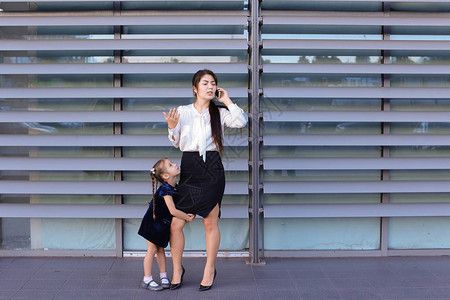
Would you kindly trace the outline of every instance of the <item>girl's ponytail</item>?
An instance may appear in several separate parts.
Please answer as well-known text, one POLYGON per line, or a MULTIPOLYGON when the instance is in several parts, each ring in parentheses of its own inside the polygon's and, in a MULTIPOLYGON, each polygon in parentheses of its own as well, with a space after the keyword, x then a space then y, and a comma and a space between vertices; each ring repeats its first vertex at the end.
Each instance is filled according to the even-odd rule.
POLYGON ((155 195, 155 191, 157 190, 159 183, 163 183, 164 181, 162 177, 162 175, 164 172, 163 163, 165 159, 166 158, 163 158, 158 161, 150 170, 150 176, 152 185, 152 189, 153 209, 153 220, 157 219, 156 218, 156 209, 155 211, 156 206, 155 195))

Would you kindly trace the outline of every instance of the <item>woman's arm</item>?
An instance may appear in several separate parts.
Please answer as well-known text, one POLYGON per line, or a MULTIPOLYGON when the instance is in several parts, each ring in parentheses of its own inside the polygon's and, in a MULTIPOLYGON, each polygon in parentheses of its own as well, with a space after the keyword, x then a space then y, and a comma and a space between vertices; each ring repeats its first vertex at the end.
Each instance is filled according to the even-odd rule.
POLYGON ((171 215, 175 217, 187 221, 185 222, 190 222, 194 220, 195 215, 189 214, 184 213, 184 212, 177 209, 176 209, 172 196, 168 195, 163 196, 163 197, 171 215))
POLYGON ((168 125, 168 137, 174 147, 178 148, 179 147, 180 137, 180 121, 179 123, 180 115, 177 109, 170 109, 168 114, 165 113, 167 112, 163 112, 164 114, 165 120, 167 121, 168 125))
POLYGON ((233 103, 227 106, 228 110, 224 109, 225 108, 220 109, 221 117, 222 120, 225 126, 232 128, 241 128, 246 126, 247 122, 247 116, 242 109, 237 106, 237 105, 233 103))
POLYGON ((247 123, 247 116, 242 109, 237 106, 229 97, 227 91, 222 88, 216 88, 220 92, 220 96, 217 100, 227 106, 228 110, 226 109, 220 109, 221 119, 225 126, 233 128, 240 128, 244 127, 247 123))

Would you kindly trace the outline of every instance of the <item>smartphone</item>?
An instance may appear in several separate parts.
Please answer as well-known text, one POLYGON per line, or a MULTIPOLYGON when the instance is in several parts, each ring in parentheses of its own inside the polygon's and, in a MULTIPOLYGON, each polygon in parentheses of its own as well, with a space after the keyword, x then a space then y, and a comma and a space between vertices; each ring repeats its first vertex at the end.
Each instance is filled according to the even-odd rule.
POLYGON ((215 93, 216 97, 216 98, 220 98, 220 93, 217 89, 215 93))

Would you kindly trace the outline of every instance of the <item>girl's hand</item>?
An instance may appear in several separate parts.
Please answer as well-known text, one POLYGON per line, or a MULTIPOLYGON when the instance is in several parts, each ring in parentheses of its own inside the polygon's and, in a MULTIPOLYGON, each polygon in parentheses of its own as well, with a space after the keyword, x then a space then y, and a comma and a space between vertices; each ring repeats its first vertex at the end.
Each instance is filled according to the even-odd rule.
POLYGON ((165 113, 167 112, 163 112, 166 122, 167 121, 169 130, 170 129, 174 129, 177 125, 180 117, 180 115, 176 109, 174 108, 172 109, 170 109, 168 115, 165 113))
POLYGON ((192 222, 195 218, 196 215, 192 214, 187 214, 187 218, 186 221, 187 223, 192 222))
POLYGON ((218 87, 217 88, 218 93, 219 91, 219 96, 221 97, 216 97, 218 101, 226 105, 227 106, 233 103, 231 99, 229 98, 228 93, 225 89, 218 87))

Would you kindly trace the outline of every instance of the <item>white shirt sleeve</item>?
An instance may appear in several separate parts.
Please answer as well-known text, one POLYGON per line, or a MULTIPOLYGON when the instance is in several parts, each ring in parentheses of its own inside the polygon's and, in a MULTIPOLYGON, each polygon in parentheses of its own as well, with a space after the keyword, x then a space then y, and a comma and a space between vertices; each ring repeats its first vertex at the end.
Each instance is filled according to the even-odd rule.
POLYGON ((238 107, 235 103, 228 105, 228 110, 226 109, 220 109, 221 117, 221 119, 224 125, 231 128, 241 128, 247 125, 247 116, 242 109, 238 107))
POLYGON ((180 124, 182 119, 181 114, 181 113, 183 110, 179 106, 177 109, 178 113, 180 113, 180 118, 175 128, 171 129, 168 129, 168 137, 174 147, 178 148, 180 143, 180 130, 181 126, 180 124))

